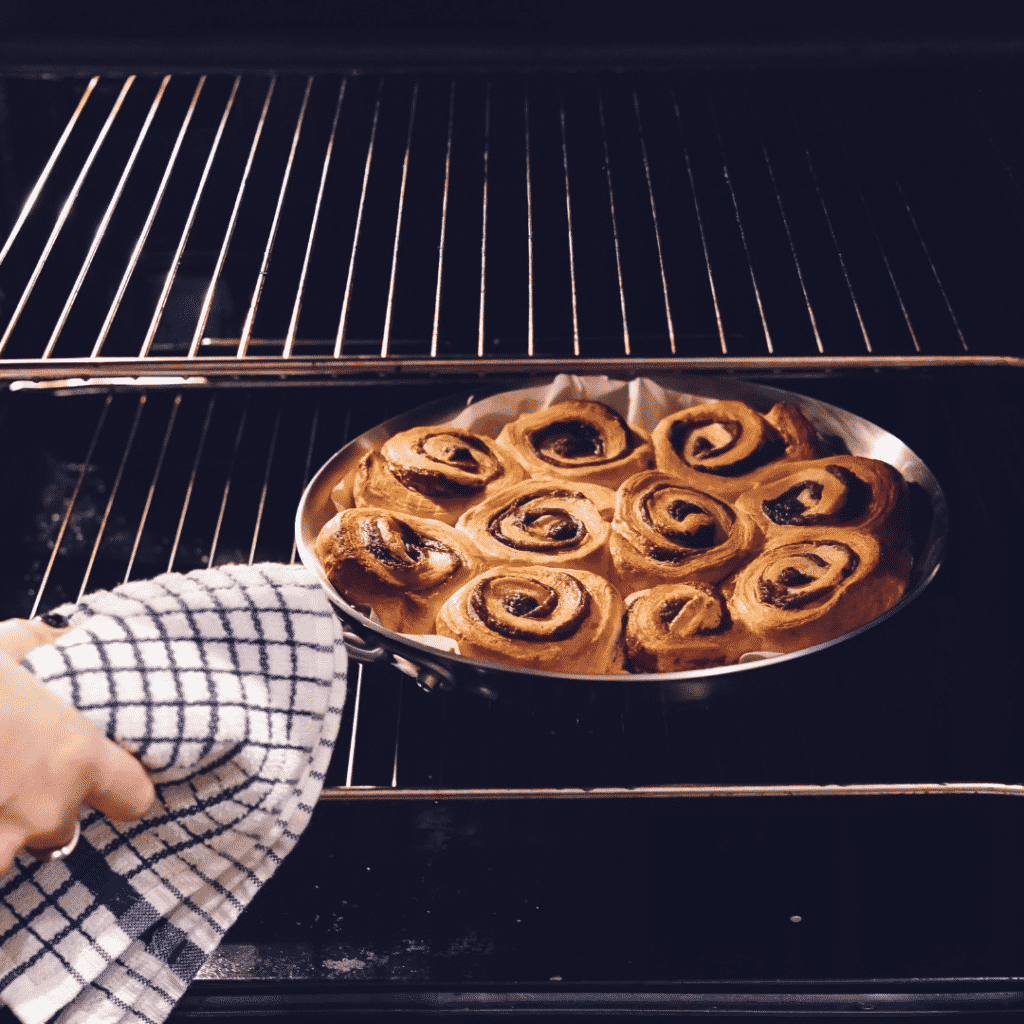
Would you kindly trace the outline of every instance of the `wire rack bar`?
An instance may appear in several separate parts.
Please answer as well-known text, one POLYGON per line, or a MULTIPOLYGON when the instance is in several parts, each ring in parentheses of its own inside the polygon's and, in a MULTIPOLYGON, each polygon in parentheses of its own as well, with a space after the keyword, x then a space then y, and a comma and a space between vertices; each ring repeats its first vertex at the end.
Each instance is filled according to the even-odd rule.
POLYGON ((230 461, 224 477, 224 481, 219 509, 207 560, 207 565, 214 565, 220 536, 237 461, 247 420, 248 409, 243 409, 239 419, 230 461))
POLYGON ((139 359, 145 359, 149 354, 179 268, 185 248, 188 242, 205 189, 241 84, 241 76, 236 76, 211 143, 192 202, 181 231, 172 260, 164 281, 139 352, 139 359))
POLYGON ((61 208, 53 227, 3 334, 0 338, 0 354, 4 350, 35 287, 62 230, 65 226, 88 175, 119 113, 130 90, 136 79, 134 75, 126 79, 90 151, 83 164, 68 196, 61 208))
POLYGON ((35 184, 25 200, 0 253, 0 265, 4 261, 25 223, 35 206, 64 148, 88 101, 93 94, 100 78, 96 76, 89 80, 61 135, 57 141, 37 179, 35 184))
POLYGON ((575 250, 573 232, 572 210, 567 141, 566 134, 566 121, 564 101, 560 95, 559 100, 559 119, 565 187, 565 194, 568 250, 570 273, 571 301, 573 329, 573 354, 578 357, 581 353, 580 342, 578 300, 576 272, 575 250))
POLYGON ((456 800, 605 799, 662 798, 876 796, 937 795, 983 795, 1024 797, 1024 785, 981 782, 980 783, 924 783, 821 785, 675 785, 630 787, 576 788, 550 788, 452 789, 403 788, 364 786, 324 787, 320 796, 320 801, 389 800, 456 800))
MULTIPOLYGON (((460 359, 366 358, 339 361, 329 357, 247 357, 244 374, 252 378, 303 379, 400 380, 438 376, 470 378, 479 382, 482 373, 494 379, 520 379, 570 371, 576 373, 613 373, 627 376, 717 371, 763 373, 775 370, 786 373, 870 369, 914 369, 961 366, 1024 367, 1024 357, 1011 355, 922 355, 890 356, 730 356, 727 361, 717 356, 674 358, 579 357, 567 365, 564 359, 536 357, 527 365, 515 358, 460 359)), ((131 359, 103 358, 99 360, 51 359, 42 364, 35 360, 0 360, 0 379, 15 381, 58 381, 71 382, 92 380, 97 384, 128 385, 169 376, 182 384, 203 384, 203 378, 237 378, 240 370, 232 360, 213 357, 188 360, 162 357, 149 359, 144 363, 131 359)))
POLYGON ((413 86, 403 162, 395 229, 387 302, 381 349, 381 358, 387 358, 390 351, 392 320, 399 250, 406 192, 419 86, 418 80, 413 86))
POLYGON ((143 509, 139 519, 138 525, 122 582, 128 582, 139 548, 143 533, 153 502, 153 498, 164 462, 177 416, 181 405, 181 393, 175 396, 164 434, 158 458, 156 462, 143 509))
POLYGON ((366 200, 368 186, 381 107, 381 101, 384 81, 382 77, 378 86, 365 162, 358 209, 353 234, 353 238, 343 299, 335 341, 334 355, 336 359, 341 356, 345 340, 357 254, 366 200))
POLYGON ((207 79, 205 75, 199 78, 159 184, 145 222, 131 253, 125 270, 96 339, 91 353, 92 357, 99 356, 115 317, 120 307, 130 280, 134 273, 162 202, 201 94, 207 79))
POLYGON ((80 466, 75 485, 67 505, 36 594, 29 617, 35 617, 39 610, 54 564, 61 549, 62 542, 80 493, 107 416, 113 400, 113 394, 107 394, 95 427, 91 436, 88 449, 80 466))
POLYGON ((171 79, 169 75, 164 77, 150 106, 145 120, 103 215, 96 229, 88 251, 80 267, 78 274, 43 352, 41 358, 45 359, 50 356, 67 321, 70 312, 93 262, 122 196, 143 144, 148 134, 171 79))
MULTIPOLYGON (((698 196, 689 150, 684 146, 683 153, 687 176, 697 221, 703 254, 714 310, 721 351, 724 356, 728 354, 727 342, 711 262, 705 225, 698 196)), ((677 127, 681 136, 685 139, 681 113, 678 99, 674 90, 671 91, 671 98, 677 127)), ((770 353, 771 349, 770 340, 766 334, 770 353)))
POLYGON ((531 358, 535 353, 535 339, 534 330, 535 326, 534 307, 534 232, 531 171, 530 140, 529 97, 524 95, 524 117, 525 179, 527 214, 527 283, 528 287, 527 300, 527 355, 531 358))
POLYGON ((849 271, 835 227, 822 191, 819 179, 806 141, 801 138, 801 142, 807 165, 814 187, 815 192, 828 228, 831 239, 835 247, 844 282, 856 315, 858 325, 864 341, 865 349, 869 354, 873 351, 871 341, 865 323, 860 304, 857 299, 850 277, 849 271))
POLYGON ((905 193, 899 177, 887 152, 883 138, 869 111, 865 108, 865 115, 872 124, 879 151, 890 174, 891 178, 929 266, 946 308, 954 326, 964 351, 969 351, 968 343, 952 305, 947 291, 917 218, 905 193))
MULTIPOLYGON (((272 75, 269 82, 260 116, 248 154, 214 270, 206 290, 188 354, 191 359, 196 355, 207 324, 219 281, 225 264, 229 247, 237 225, 239 213, 263 131, 278 78, 272 75)), ((239 347, 243 344, 240 338, 239 347)))
POLYGON ((252 326, 264 287, 285 200, 305 117, 313 80, 311 75, 307 80, 280 187, 272 221, 256 282, 241 333, 237 355, 242 358, 247 352, 252 326))
POLYGON ((657 249, 659 269, 665 305, 665 314, 671 354, 676 355, 676 340, 667 280, 655 198, 646 143, 644 135, 637 90, 632 91, 633 106, 635 114, 644 170, 651 210, 652 221, 657 249))
POLYGON ((77 601, 81 601, 86 592, 96 559, 101 547, 105 532, 124 474, 126 466, 137 436, 139 424, 147 402, 147 397, 145 393, 139 395, 134 414, 114 481, 109 490, 109 494, 78 593, 77 601))
POLYGON ((484 131, 482 161, 483 175, 481 223, 479 303, 477 342, 477 355, 482 358, 485 353, 485 320, 486 298, 488 204, 491 118, 491 84, 489 80, 486 87, 484 106, 484 131))
POLYGON ((598 92, 598 108, 602 146, 604 157, 604 168, 607 182, 609 209, 611 220, 619 298, 622 321, 623 349, 626 356, 631 355, 630 335, 626 307, 626 299, 623 277, 621 249, 616 215, 613 183, 603 96, 598 92))
POLYGON ((905 300, 895 274, 894 269, 880 235, 875 217, 865 196, 864 189, 859 179, 844 133, 838 131, 833 124, 834 131, 845 160, 845 169, 850 175, 854 185, 859 205, 870 228, 898 304, 915 352, 920 353, 921 347, 910 317, 905 300))
POLYGON ((212 395, 208 401, 194 459, 191 467, 191 471, 176 526, 175 534, 171 547, 167 567, 168 572, 173 571, 176 558, 186 518, 195 489, 195 484, 201 459, 203 454, 216 402, 216 396, 212 395))
POLYGON ((761 150, 769 177, 774 191, 777 204, 806 307, 807 313, 814 335, 817 348, 820 353, 824 353, 825 349, 819 329, 818 320, 816 316, 807 290, 807 286, 802 266, 793 237, 789 220, 766 145, 762 143, 761 150))
POLYGON ((255 560, 257 545, 266 505, 275 450, 277 445, 281 422, 281 411, 279 407, 274 418, 274 426, 268 448, 264 474, 257 512, 247 564, 252 565, 255 560))
POLYGON ((433 318, 431 331, 430 354, 432 358, 437 358, 439 334, 446 233, 447 223, 454 119, 456 82, 453 78, 450 85, 446 148, 444 168, 444 180, 441 211, 440 234, 438 246, 438 261, 433 318))
POLYGON ((304 291, 317 232, 319 226, 323 200, 337 133, 338 122, 348 82, 348 78, 343 78, 340 85, 321 171, 316 199, 291 315, 282 353, 283 357, 290 357, 293 353, 304 291))

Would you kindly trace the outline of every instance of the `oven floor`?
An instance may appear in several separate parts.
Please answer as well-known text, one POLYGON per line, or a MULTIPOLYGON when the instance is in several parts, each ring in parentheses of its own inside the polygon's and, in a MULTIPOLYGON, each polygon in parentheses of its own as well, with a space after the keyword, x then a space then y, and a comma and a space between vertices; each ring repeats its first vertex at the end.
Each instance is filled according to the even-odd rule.
POLYGON ((1019 869, 1024 823, 1017 799, 950 796, 929 798, 893 797, 624 800, 559 801, 362 803, 322 805, 307 835, 236 925, 202 977, 213 980, 291 978, 334 982, 347 987, 390 986, 624 986, 703 982, 736 983, 882 979, 1010 978, 1024 974, 1024 880, 1019 869))
POLYGON ((289 1020, 313 1012, 355 1016, 407 1012, 589 1015, 760 1012, 829 1016, 834 1013, 1021 1013, 1024 1002, 1024 886, 1019 869, 1024 823, 1015 799, 950 797, 898 798, 591 801, 571 810, 553 802, 356 805, 323 807, 300 846, 247 912, 181 1005, 174 1019, 250 1006, 289 1020))

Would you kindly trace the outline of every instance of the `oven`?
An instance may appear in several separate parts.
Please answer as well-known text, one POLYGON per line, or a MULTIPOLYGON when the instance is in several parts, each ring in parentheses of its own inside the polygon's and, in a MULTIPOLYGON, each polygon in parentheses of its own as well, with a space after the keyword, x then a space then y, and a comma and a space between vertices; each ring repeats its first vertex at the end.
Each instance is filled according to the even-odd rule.
POLYGON ((882 624, 833 648, 754 673, 705 699, 669 701, 620 681, 603 688, 558 687, 528 703, 423 688, 386 661, 352 660, 349 696, 331 770, 309 831, 195 980, 173 1017, 361 1018, 410 1012, 483 1016, 1018 1014, 1024 1004, 1024 769, 1019 525, 1024 504, 1022 401, 1024 101, 1018 37, 797 39, 791 25, 770 43, 713 38, 691 45, 603 38, 600 45, 381 45, 369 34, 353 48, 264 31, 256 50, 229 41, 191 49, 173 35, 147 45, 65 39, 56 55, 29 32, 5 43, 0 118, 5 234, 0 256, 0 472, 5 485, 2 614, 28 616, 121 581, 229 562, 295 561, 294 511, 311 474, 353 436, 428 401, 529 385, 556 373, 733 377, 817 397, 869 419, 904 441, 935 472, 949 504, 950 540, 942 569, 918 599, 882 624))

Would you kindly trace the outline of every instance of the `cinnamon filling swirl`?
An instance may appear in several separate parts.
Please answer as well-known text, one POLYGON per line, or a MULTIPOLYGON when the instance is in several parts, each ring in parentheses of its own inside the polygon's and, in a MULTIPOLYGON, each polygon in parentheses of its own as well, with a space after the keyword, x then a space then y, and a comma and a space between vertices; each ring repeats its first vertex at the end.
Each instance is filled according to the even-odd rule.
POLYGON ((522 414, 502 428, 496 442, 498 450, 511 454, 534 478, 552 478, 592 483, 615 488, 628 476, 653 465, 653 454, 646 432, 630 426, 617 411, 599 402, 567 400, 536 411, 522 414))
POLYGON ((782 549, 758 580, 756 591, 758 599, 762 604, 785 610, 797 610, 828 599, 838 585, 855 571, 860 561, 859 556, 846 544, 834 541, 815 542, 811 549, 782 549))
POLYGON ((474 495, 504 473, 503 466, 485 440, 467 432, 449 430, 433 433, 409 431, 390 440, 380 449, 392 474, 405 486, 433 498, 444 498, 474 495))
POLYGON ((710 549, 722 543, 728 538, 735 517, 728 507, 690 489, 667 483, 652 488, 642 497, 639 508, 640 519, 651 531, 650 535, 670 543, 670 548, 653 540, 647 555, 660 562, 679 563, 695 552, 710 549))
POLYGON ((686 420, 674 422, 669 431, 669 443, 683 462, 692 469, 698 472, 730 477, 744 474, 778 457, 784 450, 784 442, 768 424, 757 424, 762 429, 752 429, 740 420, 686 420))
POLYGON ((687 670, 718 665, 738 656, 747 642, 741 631, 735 630, 723 594, 710 586, 691 582, 679 582, 659 586, 632 594, 626 601, 625 643, 627 667, 633 672, 687 670))
POLYGON ((826 465, 812 477, 796 483, 774 498, 761 502, 764 513, 774 524, 782 526, 813 526, 828 522, 839 524, 849 522, 864 514, 871 497, 870 488, 847 468, 837 465, 826 465))
POLYGON ((627 452, 628 433, 624 423, 616 417, 617 421, 609 420, 603 432, 591 423, 583 421, 559 421, 534 432, 529 438, 539 458, 553 466, 589 464, 596 464, 620 457, 627 452), (611 450, 607 452, 606 439, 611 450))
POLYGON ((468 606, 474 618, 488 629, 509 639, 531 642, 545 642, 562 640, 574 635, 586 620, 590 609, 590 594, 578 579, 566 573, 547 573, 550 584, 524 574, 487 576, 478 581, 468 596, 468 606))
POLYGON ((451 573, 457 571, 461 564, 461 560, 457 552, 439 540, 419 534, 407 524, 393 517, 382 516, 365 519, 361 527, 362 540, 367 553, 388 567, 396 569, 411 568, 425 561, 449 561, 451 573))
POLYGON ((586 540, 588 533, 586 525, 567 508, 552 504, 552 500, 561 498, 585 502, 586 496, 578 492, 557 490, 538 497, 525 495, 500 510, 488 523, 488 534, 502 544, 515 550, 539 553, 551 553, 575 550, 586 540))

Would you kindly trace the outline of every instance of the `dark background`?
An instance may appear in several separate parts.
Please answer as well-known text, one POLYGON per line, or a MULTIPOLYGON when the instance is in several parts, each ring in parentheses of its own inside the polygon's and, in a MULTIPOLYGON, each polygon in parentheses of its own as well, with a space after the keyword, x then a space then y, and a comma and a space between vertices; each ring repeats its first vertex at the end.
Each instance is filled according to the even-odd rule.
POLYGON ((311 39, 324 43, 418 42, 519 44, 530 47, 557 44, 592 44, 802 41, 820 39, 895 42, 917 40, 1007 39, 1019 35, 1024 22, 1019 5, 992 2, 936 2, 927 4, 870 0, 854 3, 825 3, 815 0, 701 2, 652 0, 625 3, 602 0, 291 0, 184 0, 166 4, 139 3, 135 0, 101 0, 97 4, 54 0, 42 4, 24 0, 8 0, 0 9, 0 28, 6 30, 8 46, 20 37, 58 40, 160 38, 196 44, 214 40, 241 42, 248 37, 311 39))

